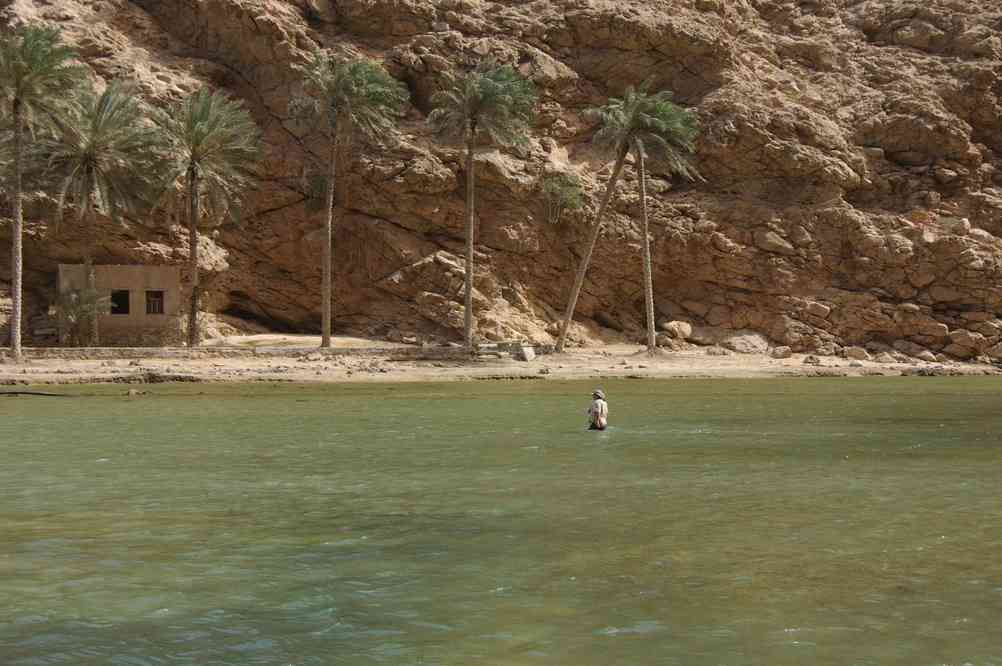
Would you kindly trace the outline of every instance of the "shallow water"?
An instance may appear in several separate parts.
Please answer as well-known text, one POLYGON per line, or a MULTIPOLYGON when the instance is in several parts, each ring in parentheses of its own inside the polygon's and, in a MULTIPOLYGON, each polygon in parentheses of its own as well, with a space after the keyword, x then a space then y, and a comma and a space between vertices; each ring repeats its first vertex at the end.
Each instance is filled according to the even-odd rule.
POLYGON ((149 398, 125 399, 121 386, 66 389, 90 395, 74 399, 0 397, 0 664, 158 665, 163 664, 549 664, 594 666, 642 664, 1002 664, 1002 502, 999 498, 1002 394, 992 378, 607 381, 613 428, 601 434, 583 430, 590 385, 563 382, 459 383, 445 385, 152 387, 149 398))

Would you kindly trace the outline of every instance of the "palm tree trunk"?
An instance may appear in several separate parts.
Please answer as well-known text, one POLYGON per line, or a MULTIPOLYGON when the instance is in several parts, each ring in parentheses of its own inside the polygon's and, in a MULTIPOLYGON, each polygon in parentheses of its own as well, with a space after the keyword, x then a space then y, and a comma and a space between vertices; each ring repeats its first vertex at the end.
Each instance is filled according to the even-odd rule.
POLYGON ((467 217, 466 232, 466 265, 464 291, 464 347, 469 352, 473 351, 473 286, 474 264, 475 200, 474 147, 473 131, 468 129, 467 140, 466 173, 467 177, 466 198, 467 217))
POLYGON ((188 170, 188 196, 189 202, 188 221, 189 243, 189 268, 191 288, 188 334, 188 347, 193 348, 199 345, 199 331, 198 320, 200 288, 199 276, 198 249, 199 196, 197 167, 193 163, 188 170))
POLYGON ((647 346, 649 354, 654 354, 657 348, 655 330, 653 296, 653 279, 648 217, 645 161, 642 152, 638 150, 636 154, 639 172, 642 221, 643 266, 647 332, 647 346))
POLYGON ((556 352, 562 352, 565 344, 567 335, 596 243, 599 236, 605 211, 617 184, 623 168, 627 154, 627 148, 621 147, 611 176, 597 212, 587 250, 578 269, 567 306, 556 346, 556 352))
MULTIPOLYGON (((98 299, 96 284, 96 275, 91 252, 88 250, 85 256, 85 265, 86 285, 91 297, 98 299)), ((88 318, 88 327, 89 331, 88 340, 88 346, 95 347, 99 346, 99 315, 95 308, 91 308, 91 312, 88 318)))
POLYGON ((11 279, 12 301, 12 311, 9 325, 11 354, 13 361, 19 363, 22 359, 21 325, 23 305, 22 301, 23 295, 22 279, 23 273, 22 241, 23 227, 22 192, 22 153, 23 115, 20 101, 15 99, 12 106, 12 115, 14 123, 14 216, 12 238, 12 275, 11 279))
POLYGON ((331 341, 333 309, 332 305, 333 297, 332 289, 333 229, 333 212, 335 193, 336 165, 337 147, 336 139, 332 137, 329 170, 326 186, 326 201, 323 245, 322 286, 322 335, 321 348, 331 348, 331 341))
MULTIPOLYGON (((86 285, 91 297, 98 299, 96 284, 96 273, 93 261, 93 252, 90 246, 89 239, 86 243, 85 263, 86 285)), ((96 347, 100 345, 99 334, 99 315, 94 307, 89 318, 89 346, 96 347)), ((87 212, 87 218, 91 234, 96 234, 96 214, 91 206, 87 212)))

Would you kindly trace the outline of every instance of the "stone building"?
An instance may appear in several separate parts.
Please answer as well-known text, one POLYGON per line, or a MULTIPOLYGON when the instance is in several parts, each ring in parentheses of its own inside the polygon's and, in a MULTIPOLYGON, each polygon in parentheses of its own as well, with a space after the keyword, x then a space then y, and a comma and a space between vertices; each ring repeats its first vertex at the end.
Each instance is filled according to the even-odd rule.
MULTIPOLYGON (((95 284, 99 293, 110 300, 108 312, 99 318, 99 327, 102 344, 144 345, 169 343, 179 334, 181 295, 180 267, 176 266, 156 265, 95 265, 95 284)), ((86 265, 59 264, 58 291, 62 294, 85 288, 87 283, 86 265)))

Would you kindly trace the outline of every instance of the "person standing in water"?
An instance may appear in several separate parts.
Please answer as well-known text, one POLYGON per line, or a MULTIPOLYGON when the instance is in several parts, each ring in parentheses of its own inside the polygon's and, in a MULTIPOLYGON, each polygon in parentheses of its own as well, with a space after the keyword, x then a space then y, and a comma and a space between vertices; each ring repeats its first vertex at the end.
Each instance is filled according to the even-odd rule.
POLYGON ((592 395, 593 400, 587 412, 589 419, 589 430, 605 430, 608 424, 608 415, 609 409, 606 401, 604 392, 600 389, 596 389, 592 395))

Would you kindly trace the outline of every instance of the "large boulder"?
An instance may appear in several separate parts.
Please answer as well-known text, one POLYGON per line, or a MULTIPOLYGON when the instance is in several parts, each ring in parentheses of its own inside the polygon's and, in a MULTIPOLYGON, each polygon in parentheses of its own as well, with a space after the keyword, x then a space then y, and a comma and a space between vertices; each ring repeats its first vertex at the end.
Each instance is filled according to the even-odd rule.
POLYGON ((661 325, 663 331, 672 337, 678 340, 687 340, 692 335, 693 329, 692 325, 687 322, 679 321, 675 320, 666 322, 661 325))
POLYGON ((983 351, 987 346, 987 340, 984 335, 964 329, 958 329, 950 332, 949 337, 953 346, 970 350, 972 355, 976 355, 983 351))
POLYGON ((844 348, 844 353, 845 357, 851 360, 864 361, 869 361, 871 357, 868 351, 862 347, 854 346, 844 348))
POLYGON ((723 337, 720 342, 721 345, 737 352, 750 354, 754 353, 761 354, 767 353, 769 349, 769 342, 767 338, 758 332, 747 330, 739 330, 723 337))
POLYGON ((734 330, 717 327, 703 327, 695 326, 690 337, 690 341, 703 345, 717 345, 741 353, 753 353, 764 354, 768 352, 770 347, 769 341, 764 335, 753 330, 744 329, 734 330))

